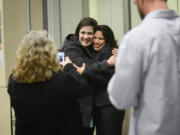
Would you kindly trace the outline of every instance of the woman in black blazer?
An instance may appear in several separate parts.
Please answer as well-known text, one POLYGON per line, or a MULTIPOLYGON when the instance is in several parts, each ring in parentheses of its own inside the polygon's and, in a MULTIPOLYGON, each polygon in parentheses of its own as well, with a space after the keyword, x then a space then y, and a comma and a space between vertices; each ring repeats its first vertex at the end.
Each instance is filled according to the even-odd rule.
POLYGON ((96 52, 96 55, 92 64, 88 65, 86 65, 86 68, 82 66, 81 68, 76 67, 79 72, 83 77, 87 78, 89 82, 93 82, 95 85, 95 91, 94 112, 94 120, 96 127, 96 134, 99 135, 121 135, 122 130, 122 126, 124 118, 124 110, 120 111, 113 107, 108 97, 107 88, 108 83, 114 72, 114 66, 112 66, 109 62, 111 58, 110 58, 113 54, 112 55, 112 51, 116 52, 118 50, 116 49, 113 50, 113 48, 117 48, 117 44, 115 40, 113 32, 109 26, 105 25, 99 25, 96 30, 93 42, 93 47, 96 52))
MULTIPOLYGON (((88 65, 92 63, 92 59, 94 58, 94 54, 93 47, 92 45, 95 31, 96 31, 97 23, 95 19, 88 17, 86 17, 82 19, 77 26, 76 31, 75 29, 75 34, 69 34, 66 38, 63 45, 63 49, 65 53, 65 55, 69 57, 72 61, 72 63, 76 64, 78 66, 82 66, 83 63, 87 63, 85 64, 88 65)), ((93 115, 93 111, 94 91, 94 85, 89 82, 89 87, 85 94, 81 97, 78 101, 80 108, 82 118, 83 128, 83 134, 86 135, 93 135, 94 128, 91 126, 91 122, 93 115)))
POLYGON ((30 31, 23 39, 18 49, 17 54, 17 61, 12 73, 9 78, 8 91, 11 100, 11 104, 15 112, 16 122, 16 129, 15 131, 16 135, 82 135, 82 125, 80 112, 77 100, 80 97, 84 94, 86 90, 88 85, 86 81, 78 74, 68 58, 62 65, 65 65, 63 70, 57 59, 57 50, 52 40, 49 36, 46 31, 30 31))

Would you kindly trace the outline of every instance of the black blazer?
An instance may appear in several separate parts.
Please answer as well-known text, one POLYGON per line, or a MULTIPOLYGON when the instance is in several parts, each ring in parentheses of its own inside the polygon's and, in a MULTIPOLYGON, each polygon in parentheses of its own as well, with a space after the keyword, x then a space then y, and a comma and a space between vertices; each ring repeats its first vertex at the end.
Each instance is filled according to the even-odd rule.
POLYGON ((31 83, 19 83, 12 79, 12 74, 9 78, 8 91, 11 100, 11 104, 15 111, 16 123, 16 135, 81 135, 82 127, 80 112, 77 102, 77 98, 81 97, 85 93, 86 89, 87 83, 75 70, 71 64, 68 64, 63 71, 57 74, 54 74, 52 78, 43 82, 31 83))
POLYGON ((82 75, 90 81, 94 83, 96 87, 95 88, 95 105, 101 107, 107 106, 111 104, 108 97, 107 88, 108 83, 114 72, 114 67, 109 67, 106 61, 112 54, 112 47, 105 45, 101 50, 97 52, 96 57, 95 56, 93 64, 89 65, 84 71, 82 75))
MULTIPOLYGON (((87 66, 92 63, 92 60, 94 57, 92 45, 88 47, 84 47, 75 39, 74 35, 71 34, 66 37, 66 38, 63 45, 63 48, 62 48, 65 53, 66 56, 70 57, 70 58, 74 64, 75 63, 78 66, 82 66, 83 63, 87 64, 85 65, 87 66)), ((93 108, 94 94, 94 84, 93 84, 90 82, 88 82, 89 84, 88 90, 86 92, 84 96, 79 99, 79 104, 82 117, 83 126, 85 127, 89 127, 90 121, 92 117, 93 108)))

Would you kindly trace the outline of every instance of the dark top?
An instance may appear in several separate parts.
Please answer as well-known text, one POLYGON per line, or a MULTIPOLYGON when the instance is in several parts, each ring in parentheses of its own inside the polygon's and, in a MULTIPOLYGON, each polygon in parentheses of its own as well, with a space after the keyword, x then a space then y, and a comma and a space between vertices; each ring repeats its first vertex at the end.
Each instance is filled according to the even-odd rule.
MULTIPOLYGON (((93 50, 92 45, 88 47, 83 47, 80 43, 76 41, 74 35, 71 34, 66 37, 66 38, 63 45, 63 51, 65 52, 65 56, 68 56, 72 61, 72 62, 78 66, 82 66, 83 63, 85 63, 87 67, 90 63, 91 63, 94 56, 93 54, 93 50)), ((85 127, 89 127, 90 121, 92 117, 93 108, 94 92, 94 85, 91 84, 91 82, 88 82, 89 84, 88 90, 86 91, 85 95, 78 100, 82 117, 83 126, 85 127)))
POLYGON ((112 47, 107 45, 105 45, 101 50, 97 52, 96 57, 95 56, 93 64, 89 65, 84 71, 82 75, 88 79, 88 81, 90 81, 94 83, 96 87, 95 88, 95 105, 101 107, 107 106, 111 104, 108 97, 107 88, 108 83, 114 72, 114 67, 109 67, 106 61, 111 55, 112 57, 112 47))
POLYGON ((54 74, 52 78, 43 82, 31 83, 19 83, 12 79, 12 75, 9 77, 8 92, 10 96, 11 102, 12 107, 14 108, 16 120, 16 135, 81 135, 82 127, 79 108, 77 103, 77 99, 85 93, 86 89, 87 83, 75 70, 72 65, 73 64, 68 64, 63 71, 57 74, 54 74), (70 75, 73 73, 74 76, 70 75))

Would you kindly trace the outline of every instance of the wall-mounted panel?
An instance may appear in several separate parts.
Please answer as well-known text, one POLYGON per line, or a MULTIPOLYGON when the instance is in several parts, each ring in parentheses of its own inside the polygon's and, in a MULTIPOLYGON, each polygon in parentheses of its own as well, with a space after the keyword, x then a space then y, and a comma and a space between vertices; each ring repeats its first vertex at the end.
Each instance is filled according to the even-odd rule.
MULTIPOLYGON (((95 0, 94 1, 94 2, 97 7, 97 18, 98 24, 105 24, 111 27, 118 42, 120 42, 125 32, 124 29, 124 12, 123 5, 124 7, 123 0, 96 0, 96 3, 95 0)), ((92 7, 90 7, 90 14, 94 8, 92 7)))
POLYGON ((84 17, 88 17, 90 13, 89 12, 89 0, 81 0, 82 4, 82 16, 84 17))
POLYGON ((178 11, 178 0, 168 0, 167 4, 168 2, 168 8, 170 9, 174 9, 172 10, 178 11))
POLYGON ((97 20, 98 20, 98 16, 97 18, 98 14, 96 13, 98 13, 97 9, 98 11, 97 4, 97 0, 89 0, 89 16, 97 20))
POLYGON ((82 12, 83 10, 82 5, 82 1, 80 0, 60 0, 60 28, 61 38, 61 42, 62 44, 64 40, 67 35, 67 34, 72 33, 74 33, 77 25, 83 16, 82 12))
POLYGON ((101 24, 105 24, 111 26, 112 26, 112 17, 111 19, 112 15, 111 6, 112 8, 111 4, 111 0, 97 0, 97 15, 98 23, 101 24))
POLYGON ((31 21, 31 29, 34 30, 39 30, 43 29, 43 16, 42 11, 43 13, 42 4, 42 0, 30 0, 30 13, 31 17, 30 15, 31 21))
POLYGON ((58 48, 62 47, 62 45, 66 36, 71 33, 74 33, 77 26, 77 25, 82 18, 86 16, 89 16, 89 0, 47 0, 48 12, 48 28, 49 32, 52 36, 54 39, 56 43, 58 48))
POLYGON ((125 25, 124 16, 124 7, 123 9, 124 5, 123 0, 111 0, 111 26, 114 32, 115 36, 115 37, 118 41, 118 43, 120 43, 122 38, 123 37, 125 33, 125 29, 124 28, 126 24, 125 25))
POLYGON ((60 47, 61 38, 60 33, 60 14, 59 10, 60 11, 59 7, 60 3, 60 0, 47 0, 47 4, 48 10, 47 8, 48 14, 48 31, 53 38, 58 48, 60 47))

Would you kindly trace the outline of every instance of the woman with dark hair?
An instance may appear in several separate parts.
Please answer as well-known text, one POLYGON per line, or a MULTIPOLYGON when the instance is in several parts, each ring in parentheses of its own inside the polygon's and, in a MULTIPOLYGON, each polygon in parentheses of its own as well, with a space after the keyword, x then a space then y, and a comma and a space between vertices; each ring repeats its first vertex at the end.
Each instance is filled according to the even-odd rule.
MULTIPOLYGON (((78 66, 82 66, 84 62, 87 65, 89 65, 94 57, 94 53, 92 43, 93 45, 93 41, 95 30, 96 32, 97 23, 95 19, 88 17, 84 17, 79 23, 75 31, 75 34, 71 34, 67 36, 64 42, 63 46, 63 50, 65 53, 65 55, 69 57, 72 61, 72 63, 76 64, 78 66)), ((79 102, 83 126, 83 134, 86 135, 93 135, 94 128, 91 128, 91 121, 93 113, 93 109, 94 91, 94 85, 91 84, 91 82, 89 82, 89 87, 87 91, 86 89, 86 94, 81 98, 78 100, 79 102)))
MULTIPOLYGON (((93 47, 96 52, 96 56, 95 56, 93 64, 89 65, 83 66, 80 68, 76 66, 78 72, 84 77, 88 79, 88 82, 93 82, 95 85, 95 91, 94 112, 94 120, 96 127, 96 131, 97 135, 121 135, 122 130, 122 126, 124 118, 124 110, 120 111, 113 107, 109 100, 107 91, 107 87, 108 83, 114 72, 114 66, 110 63, 110 59, 114 58, 113 57, 112 55, 113 48, 117 48, 117 43, 114 36, 113 32, 109 26, 105 25, 99 25, 96 30, 93 42, 93 47)), ((116 51, 118 49, 115 49, 115 53, 116 51)))
POLYGON ((12 73, 9 78, 8 91, 11 101, 11 105, 15 112, 16 121, 15 134, 18 135, 84 135, 82 132, 82 127, 81 116, 77 101, 78 98, 82 96, 85 92, 87 88, 87 83, 82 76, 78 74, 68 58, 61 64, 64 65, 64 70, 60 65, 57 58, 57 49, 55 44, 46 31, 32 31, 23 38, 17 51, 17 61, 12 73))

